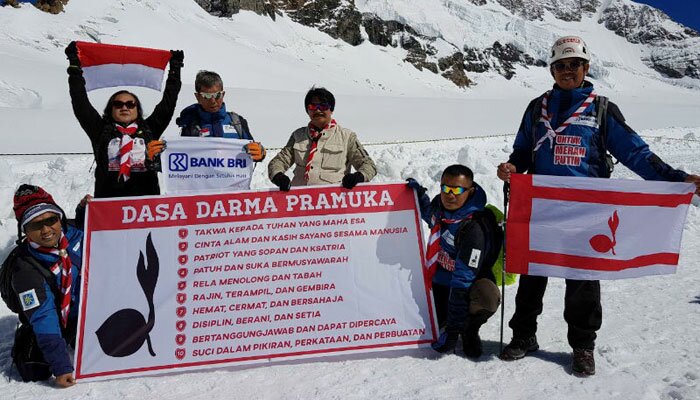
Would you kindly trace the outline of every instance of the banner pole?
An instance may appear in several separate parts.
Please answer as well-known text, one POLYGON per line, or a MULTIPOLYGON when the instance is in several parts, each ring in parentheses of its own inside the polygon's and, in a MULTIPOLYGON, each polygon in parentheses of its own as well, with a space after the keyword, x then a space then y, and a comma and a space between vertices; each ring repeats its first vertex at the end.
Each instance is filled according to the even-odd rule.
POLYGON ((509 183, 505 182, 503 186, 504 202, 504 211, 503 226, 504 230, 503 249, 504 256, 503 261, 503 267, 501 273, 501 311, 500 334, 500 345, 499 356, 503 351, 504 322, 505 314, 505 292, 506 270, 506 224, 508 208, 509 196, 509 183))

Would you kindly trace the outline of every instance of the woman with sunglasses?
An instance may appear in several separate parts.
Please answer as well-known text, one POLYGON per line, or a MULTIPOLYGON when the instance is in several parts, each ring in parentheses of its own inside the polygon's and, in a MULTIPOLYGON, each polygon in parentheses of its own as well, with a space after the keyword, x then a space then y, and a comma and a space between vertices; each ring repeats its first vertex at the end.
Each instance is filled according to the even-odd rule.
POLYGON ((324 88, 314 87, 307 92, 304 101, 304 107, 310 120, 307 126, 295 130, 286 144, 268 165, 268 175, 272 182, 282 190, 287 191, 293 186, 332 184, 341 183, 347 189, 352 189, 360 182, 369 182, 376 174, 376 166, 354 132, 339 125, 332 117, 335 105, 335 99, 332 93, 324 88), (285 172, 294 165, 292 181, 287 177, 285 172), (351 174, 351 167, 357 171, 351 174))
POLYGON ((110 97, 101 116, 91 104, 89 100, 75 42, 71 42, 65 51, 70 64, 68 68, 69 91, 74 113, 81 127, 87 134, 91 142, 96 163, 94 195, 96 198, 153 195, 161 194, 156 173, 159 169, 157 155, 162 151, 164 143, 158 140, 172 119, 181 85, 180 76, 184 55, 182 51, 171 51, 170 67, 162 99, 148 118, 144 117, 141 103, 136 95, 126 90, 120 90, 110 97))
POLYGON ((462 338, 464 354, 470 358, 479 358, 483 352, 479 333, 480 327, 496 312, 501 298, 492 269, 500 251, 502 240, 502 233, 491 210, 485 210, 487 199, 485 192, 473 179, 473 173, 467 166, 456 164, 446 168, 441 175, 440 193, 431 200, 426 193, 428 191, 412 178, 407 179, 409 187, 415 189, 418 196, 421 216, 431 229, 426 256, 431 278, 438 324, 444 330, 436 342, 432 344, 433 349, 441 353, 450 353, 455 351, 459 337, 462 338))
MULTIPOLYGON (((607 150, 619 161, 643 178, 649 180, 695 183, 700 194, 700 177, 673 168, 661 160, 627 124, 618 107, 608 102, 606 118, 598 120, 599 104, 593 84, 585 79, 589 71, 590 52, 585 42, 578 36, 566 36, 555 41, 549 58, 550 72, 555 81, 554 88, 531 102, 523 117, 509 160, 498 165, 497 176, 508 183, 511 173, 533 173, 558 176, 609 177, 611 171, 606 154, 607 150)), ((595 374, 594 349, 596 334, 602 323, 602 311, 599 281, 566 279, 564 317, 568 325, 568 341, 572 349, 572 371, 576 376, 589 376, 595 374)), ((513 331, 512 341, 504 349, 500 357, 505 360, 518 360, 539 349, 536 335, 538 315, 542 312, 543 298, 547 284, 547 277, 522 275, 517 291, 515 312, 509 324, 513 331)))

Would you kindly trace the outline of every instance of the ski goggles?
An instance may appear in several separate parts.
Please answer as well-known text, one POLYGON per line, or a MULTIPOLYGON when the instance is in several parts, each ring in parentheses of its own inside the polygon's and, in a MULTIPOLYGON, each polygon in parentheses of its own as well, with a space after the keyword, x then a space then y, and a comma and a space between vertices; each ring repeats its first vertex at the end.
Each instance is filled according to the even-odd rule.
POLYGON ((224 95, 225 91, 219 91, 211 93, 203 92, 197 92, 196 94, 200 96, 204 99, 206 100, 210 100, 214 99, 217 100, 221 99, 224 95))
POLYGON ((127 102, 117 100, 113 100, 112 103, 112 108, 117 109, 122 109, 120 108, 125 107, 128 109, 133 109, 137 106, 136 102, 132 101, 133 100, 125 101, 127 102))
POLYGON ((574 71, 578 70, 581 66, 585 65, 585 61, 579 60, 573 60, 567 63, 559 61, 560 62, 555 62, 552 66, 555 71, 560 72, 564 72, 565 70, 570 71, 574 71))
POLYGON ((441 184, 441 189, 442 193, 449 194, 460 195, 472 189, 471 188, 467 188, 459 186, 452 186, 444 184, 441 184))
POLYGON ((60 221, 60 217, 56 215, 52 216, 39 221, 29 222, 24 225, 25 232, 30 231, 36 231, 41 230, 44 226, 50 227, 60 221))
POLYGON ((307 110, 310 111, 318 111, 316 110, 323 112, 330 110, 331 106, 327 103, 321 103, 317 104, 313 103, 311 103, 307 105, 307 110))

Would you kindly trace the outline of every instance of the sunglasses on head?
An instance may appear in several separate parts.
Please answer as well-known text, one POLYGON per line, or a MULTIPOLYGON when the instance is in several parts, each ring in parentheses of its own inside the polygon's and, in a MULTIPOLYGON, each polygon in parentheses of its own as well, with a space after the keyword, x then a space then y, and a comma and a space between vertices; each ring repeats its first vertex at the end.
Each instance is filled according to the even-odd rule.
POLYGON ((197 94, 206 100, 209 100, 213 99, 218 100, 222 98, 225 92, 223 91, 219 91, 211 93, 203 92, 198 92, 197 94))
POLYGON ((125 106, 126 106, 127 109, 133 109, 137 106, 136 102, 130 100, 125 102, 117 100, 113 100, 112 103, 112 107, 116 109, 120 109, 125 106))
POLYGON ((467 188, 459 186, 452 186, 444 184, 441 184, 441 189, 442 193, 449 194, 460 195, 467 191, 468 191, 472 188, 467 188))
POLYGON ((42 229, 45 226, 51 226, 57 223, 61 219, 56 214, 52 216, 39 221, 30 222, 25 225, 25 231, 34 231, 42 229))
POLYGON ((554 70, 558 72, 562 72, 566 70, 570 71, 574 71, 578 70, 581 66, 585 65, 585 62, 580 60, 574 60, 567 63, 563 62, 557 62, 553 64, 553 66, 554 70))
POLYGON ((323 112, 330 110, 331 106, 327 103, 322 103, 314 104, 316 103, 311 103, 307 105, 307 110, 310 111, 315 111, 317 110, 323 112))

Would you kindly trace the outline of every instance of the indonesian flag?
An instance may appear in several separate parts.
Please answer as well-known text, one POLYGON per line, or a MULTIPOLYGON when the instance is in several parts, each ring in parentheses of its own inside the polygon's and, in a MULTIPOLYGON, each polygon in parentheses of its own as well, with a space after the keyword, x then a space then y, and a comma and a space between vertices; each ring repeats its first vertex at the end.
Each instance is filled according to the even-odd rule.
POLYGON ((137 47, 84 42, 77 41, 78 54, 86 83, 86 90, 90 91, 99 88, 122 86, 140 86, 150 88, 161 91, 164 73, 171 56, 170 51, 137 47))
POLYGON ((511 203, 507 218, 506 251, 507 271, 513 273, 586 280, 617 279, 676 273, 683 228, 695 188, 693 184, 650 181, 512 174, 511 179, 511 203))

